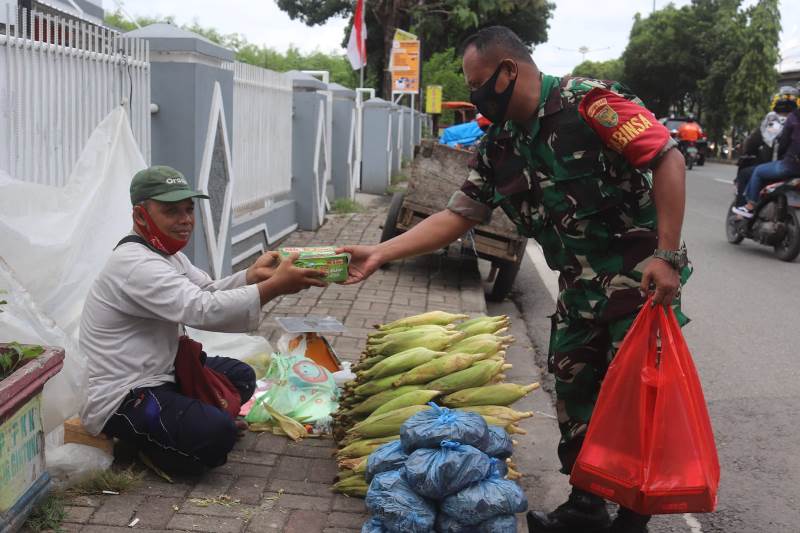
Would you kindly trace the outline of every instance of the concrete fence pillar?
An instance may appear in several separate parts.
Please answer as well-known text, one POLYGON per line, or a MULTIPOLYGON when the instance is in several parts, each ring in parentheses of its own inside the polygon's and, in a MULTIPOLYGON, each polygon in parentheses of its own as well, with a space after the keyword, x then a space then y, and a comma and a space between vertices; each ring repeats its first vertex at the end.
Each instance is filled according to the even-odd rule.
POLYGON ((362 192, 374 194, 384 194, 390 183, 394 136, 391 121, 391 102, 378 98, 373 98, 363 103, 363 135, 362 152, 363 156, 362 169, 362 181, 361 188, 362 192))
POLYGON ((231 273, 231 248, 229 232, 231 222, 233 175, 231 163, 233 72, 227 65, 234 60, 234 52, 193 33, 170 24, 154 24, 127 33, 126 36, 146 39, 150 44, 151 78, 151 101, 158 106, 158 112, 151 117, 152 145, 152 164, 170 165, 182 172, 194 187, 210 195, 211 200, 196 200, 197 225, 192 239, 184 251, 193 263, 218 278, 231 273))
POLYGON ((323 223, 326 210, 327 194, 326 170, 332 163, 326 160, 326 146, 327 138, 325 134, 326 114, 326 96, 319 91, 326 91, 328 86, 313 76, 292 70, 286 74, 293 79, 293 92, 292 173, 292 189, 297 205, 297 215, 299 227, 304 230, 315 230, 323 223))
POLYGON ((333 197, 337 199, 342 198, 354 199, 355 195, 355 185, 353 181, 356 175, 356 170, 353 165, 359 163, 355 161, 356 153, 356 141, 355 134, 356 118, 355 91, 336 83, 330 83, 329 88, 333 94, 333 122, 332 145, 332 167, 333 197))
POLYGON ((392 155, 390 177, 399 174, 402 167, 404 133, 402 107, 396 104, 392 104, 391 111, 392 155))

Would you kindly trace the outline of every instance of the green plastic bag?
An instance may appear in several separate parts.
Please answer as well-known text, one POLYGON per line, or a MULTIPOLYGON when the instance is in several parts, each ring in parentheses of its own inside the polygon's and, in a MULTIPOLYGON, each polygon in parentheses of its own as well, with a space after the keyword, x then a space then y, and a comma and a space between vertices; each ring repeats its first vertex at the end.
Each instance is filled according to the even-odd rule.
POLYGON ((264 380, 267 386, 267 390, 257 397, 254 404, 245 418, 248 423, 266 423, 272 419, 264 408, 265 403, 278 412, 302 423, 313 423, 326 418, 337 409, 337 388, 332 375, 328 370, 303 355, 289 356, 274 354, 264 380))

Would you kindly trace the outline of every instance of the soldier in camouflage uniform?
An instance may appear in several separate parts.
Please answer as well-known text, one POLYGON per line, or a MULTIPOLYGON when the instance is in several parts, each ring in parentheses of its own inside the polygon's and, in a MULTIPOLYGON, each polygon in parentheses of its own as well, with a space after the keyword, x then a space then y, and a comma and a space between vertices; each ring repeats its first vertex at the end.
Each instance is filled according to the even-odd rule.
MULTIPOLYGON (((563 472, 569 474, 577 456, 608 364, 653 286, 653 303, 671 305, 682 323, 687 321, 680 311, 679 289, 691 272, 680 238, 685 196, 684 163, 667 131, 629 90, 619 83, 579 78, 559 78, 541 74, 518 38, 507 28, 495 27, 482 30, 465 42, 464 69, 473 104, 494 123, 479 143, 468 180, 452 197, 446 210, 434 215, 400 237, 374 247, 346 247, 352 255, 351 282, 361 281, 386 261, 432 251, 461 236, 469 227, 488 221, 494 208, 500 207, 516 225, 520 234, 538 240, 550 268, 560 272, 557 308, 553 316, 548 365, 556 380, 557 412, 562 437, 558 447, 563 472)), ((645 531, 648 518, 622 508, 612 524, 602 498, 574 488, 568 502, 549 514, 534 512, 527 515, 530 530, 545 532, 612 531, 616 533, 645 531)))

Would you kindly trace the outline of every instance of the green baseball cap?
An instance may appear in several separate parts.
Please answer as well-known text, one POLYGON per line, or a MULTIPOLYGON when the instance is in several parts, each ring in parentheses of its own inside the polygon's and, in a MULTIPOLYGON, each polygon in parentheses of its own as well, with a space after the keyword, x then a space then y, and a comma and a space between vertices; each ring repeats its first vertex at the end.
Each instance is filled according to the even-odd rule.
POLYGON ((189 198, 209 198, 209 196, 201 192, 190 189, 188 182, 182 173, 172 167, 160 165, 155 165, 137 172, 133 178, 130 187, 131 204, 135 205, 145 200, 151 199, 164 202, 177 202, 189 198))

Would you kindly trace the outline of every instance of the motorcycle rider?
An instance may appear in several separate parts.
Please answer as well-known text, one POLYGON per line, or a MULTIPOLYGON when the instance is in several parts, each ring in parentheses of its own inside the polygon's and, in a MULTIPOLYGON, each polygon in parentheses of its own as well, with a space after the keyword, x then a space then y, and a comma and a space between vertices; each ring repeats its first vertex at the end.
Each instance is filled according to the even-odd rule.
POLYGON ((793 176, 800 176, 800 109, 795 108, 786 119, 778 143, 779 160, 761 164, 755 167, 745 192, 747 202, 745 206, 732 207, 734 213, 745 218, 752 218, 755 206, 758 202, 760 191, 767 182, 781 180, 793 176))
POLYGON ((743 143, 743 154, 739 159, 737 176, 735 181, 737 185, 737 195, 736 206, 742 206, 746 203, 745 191, 752 175, 757 165, 772 161, 777 156, 778 148, 777 141, 783 129, 784 124, 789 114, 797 108, 796 96, 799 91, 790 87, 782 87, 781 92, 781 99, 776 96, 772 110, 768 113, 762 121, 760 128, 753 131, 743 143))

